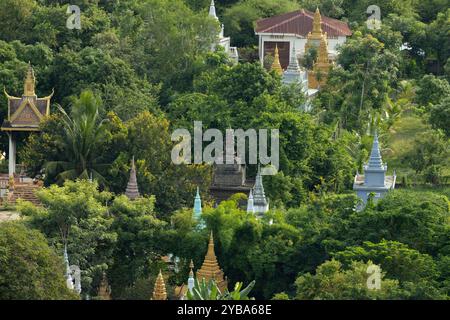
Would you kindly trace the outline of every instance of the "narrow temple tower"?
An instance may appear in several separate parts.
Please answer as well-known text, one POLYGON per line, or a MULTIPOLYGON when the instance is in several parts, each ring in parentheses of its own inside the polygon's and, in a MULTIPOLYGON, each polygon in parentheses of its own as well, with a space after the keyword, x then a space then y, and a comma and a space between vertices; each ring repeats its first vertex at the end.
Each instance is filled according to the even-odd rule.
POLYGON ((324 37, 321 39, 318 52, 318 56, 316 62, 314 63, 313 70, 308 73, 308 79, 309 87, 316 89, 322 86, 326 83, 331 65, 328 58, 328 53, 327 34, 325 33, 324 37))
POLYGON ((251 189, 250 191, 247 204, 247 212, 250 213, 255 213, 254 204, 253 193, 251 189))
POLYGON ((253 191, 253 203, 254 211, 257 215, 261 215, 268 211, 269 209, 269 204, 267 200, 265 195, 262 177, 260 168, 258 166, 258 170, 256 178, 255 185, 253 191))
POLYGON ((202 206, 201 199, 199 191, 199 187, 197 187, 197 190, 194 202, 193 215, 194 218, 197 223, 198 228, 203 229, 205 226, 204 222, 202 218, 202 206))
POLYGON ((139 193, 136 175, 136 171, 134 159, 134 155, 132 158, 131 165, 130 175, 125 194, 130 200, 134 200, 139 197, 140 197, 140 193, 139 193))
POLYGON ((214 0, 211 0, 211 1, 209 9, 209 16, 216 20, 219 25, 220 25, 220 29, 219 33, 217 37, 217 42, 212 44, 211 49, 213 52, 218 44, 219 45, 223 47, 225 51, 234 63, 238 63, 239 57, 237 47, 232 47, 231 45, 231 41, 230 37, 225 37, 224 34, 224 25, 220 23, 220 21, 216 13, 216 10, 214 0))
POLYGON ((271 67, 271 70, 274 70, 277 74, 281 76, 283 75, 283 71, 282 67, 280 63, 279 56, 279 52, 278 47, 276 44, 274 56, 274 60, 271 67))
POLYGON ((71 274, 69 259, 68 258, 67 245, 64 246, 64 251, 63 253, 66 270, 65 279, 66 277, 66 286, 69 288, 67 289, 73 290, 75 289, 74 284, 73 278, 71 274))
POLYGON ((167 300, 167 295, 164 281, 161 270, 160 270, 156 280, 155 283, 154 289, 153 291, 152 300, 167 300))
POLYGON ((357 209, 362 209, 366 204, 369 196, 372 192, 374 196, 374 201, 376 201, 380 198, 384 197, 388 191, 395 188, 396 176, 395 171, 393 176, 386 176, 387 168, 387 164, 383 163, 380 151, 377 132, 375 132, 370 157, 368 163, 364 167, 364 175, 356 174, 354 181, 353 189, 357 192, 358 197, 363 201, 363 205, 357 209))
POLYGON ((208 248, 202 267, 197 272, 197 278, 200 282, 204 278, 206 282, 211 281, 209 280, 214 280, 218 287, 221 293, 225 292, 228 284, 227 279, 224 279, 224 272, 220 268, 214 250, 214 246, 213 233, 211 232, 208 248))
POLYGON ((193 214, 194 212, 194 218, 200 221, 202 213, 202 209, 201 198, 199 192, 199 187, 197 187, 196 196, 195 195, 193 214))
POLYGON ((284 71, 283 76, 282 82, 285 84, 291 84, 296 83, 300 85, 303 89, 307 89, 308 88, 306 72, 301 69, 298 62, 296 51, 295 42, 294 42, 292 47, 292 51, 290 57, 290 61, 288 66, 286 70, 284 71))

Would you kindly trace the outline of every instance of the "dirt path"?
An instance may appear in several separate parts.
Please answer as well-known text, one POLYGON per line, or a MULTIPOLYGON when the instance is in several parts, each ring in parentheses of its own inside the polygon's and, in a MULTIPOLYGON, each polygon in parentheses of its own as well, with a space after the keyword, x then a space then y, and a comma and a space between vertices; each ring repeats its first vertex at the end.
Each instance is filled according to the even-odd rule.
POLYGON ((10 221, 20 219, 19 213, 18 212, 10 211, 0 211, 0 223, 6 221, 10 221))

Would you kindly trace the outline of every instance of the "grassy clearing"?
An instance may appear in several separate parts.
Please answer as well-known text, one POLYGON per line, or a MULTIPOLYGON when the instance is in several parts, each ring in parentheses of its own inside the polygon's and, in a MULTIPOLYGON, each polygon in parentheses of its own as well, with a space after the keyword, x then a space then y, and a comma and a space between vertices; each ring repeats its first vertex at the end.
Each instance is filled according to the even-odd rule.
POLYGON ((429 129, 429 125, 424 122, 419 116, 414 114, 411 112, 405 112, 390 129, 387 139, 387 146, 383 153, 383 159, 388 162, 389 171, 396 169, 398 175, 407 175, 415 173, 404 160, 405 155, 411 151, 414 146, 414 140, 416 135, 429 129))

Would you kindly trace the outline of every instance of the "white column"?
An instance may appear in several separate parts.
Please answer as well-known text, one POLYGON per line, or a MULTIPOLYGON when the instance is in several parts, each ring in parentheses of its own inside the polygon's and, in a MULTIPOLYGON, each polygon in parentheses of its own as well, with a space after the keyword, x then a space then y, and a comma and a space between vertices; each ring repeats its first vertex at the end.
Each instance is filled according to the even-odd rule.
POLYGON ((14 140, 14 136, 12 140, 13 144, 13 164, 14 164, 13 169, 14 175, 16 172, 16 163, 17 147, 16 149, 17 144, 15 138, 14 140))
POLYGON ((12 132, 8 134, 9 138, 9 147, 8 162, 9 176, 13 176, 15 172, 15 171, 16 151, 14 137, 12 132))

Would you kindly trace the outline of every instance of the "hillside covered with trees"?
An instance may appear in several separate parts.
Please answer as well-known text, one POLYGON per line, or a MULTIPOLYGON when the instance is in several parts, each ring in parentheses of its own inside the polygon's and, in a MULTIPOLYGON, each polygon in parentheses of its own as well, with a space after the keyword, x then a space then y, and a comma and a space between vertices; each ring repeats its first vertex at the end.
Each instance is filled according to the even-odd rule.
MULTIPOLYGON (((163 273, 168 297, 175 299, 175 289, 188 281, 191 259, 196 269, 202 265, 211 231, 214 235, 215 253, 231 288, 238 282, 252 285, 249 296, 258 299, 450 299, 450 8, 447 0, 215 0, 215 5, 226 35, 239 50, 239 63, 233 63, 221 46, 211 50, 221 26, 207 14, 211 0, 0 0, 0 88, 18 96, 23 92, 24 76, 32 63, 38 96, 52 95, 50 116, 42 121, 39 133, 21 133, 17 145, 17 163, 23 164, 27 175, 45 186, 35 192, 40 205, 21 200, 12 205, 2 200, 3 210, 21 213, 17 221, 0 222, 0 299, 98 299, 102 280, 107 277, 113 299, 150 299, 160 269, 163 273), (202 121, 203 128, 280 129, 279 173, 264 177, 264 187, 271 209, 261 218, 249 213, 240 205, 249 195, 240 193, 216 205, 209 192, 215 169, 206 163, 174 165, 171 160, 172 132, 179 127, 193 131, 194 121, 202 121), (352 33, 338 50, 339 54, 324 85, 312 100, 308 113, 298 107, 308 99, 297 87, 284 85, 280 76, 258 61, 258 40, 254 30, 256 20, 304 8, 348 23, 352 33), (370 198, 363 210, 357 210, 360 200, 352 189, 355 177, 370 155, 375 131, 379 136, 382 159, 388 163, 388 174, 396 174, 397 187, 377 202, 370 198), (63 252, 66 246, 70 261, 81 269, 81 295, 66 288, 63 252), (124 195, 129 179, 131 159, 135 159, 137 182, 141 197, 133 201, 124 195), (381 8, 382 28, 374 30, 366 27, 366 8, 374 3, 381 8), (381 267, 381 290, 370 290, 366 285, 367 269, 372 263, 381 267), (81 8, 81 29, 69 29, 66 25, 68 4, 81 8), (200 228, 192 213, 197 186, 202 196, 204 228, 200 228), (169 255, 178 259, 176 269, 162 258, 169 255)), ((0 172, 8 173, 8 134, 0 135, 0 172)), ((8 119, 8 96, 0 94, 0 119, 8 119)), ((246 174, 254 178, 258 166, 249 164, 246 174)))

